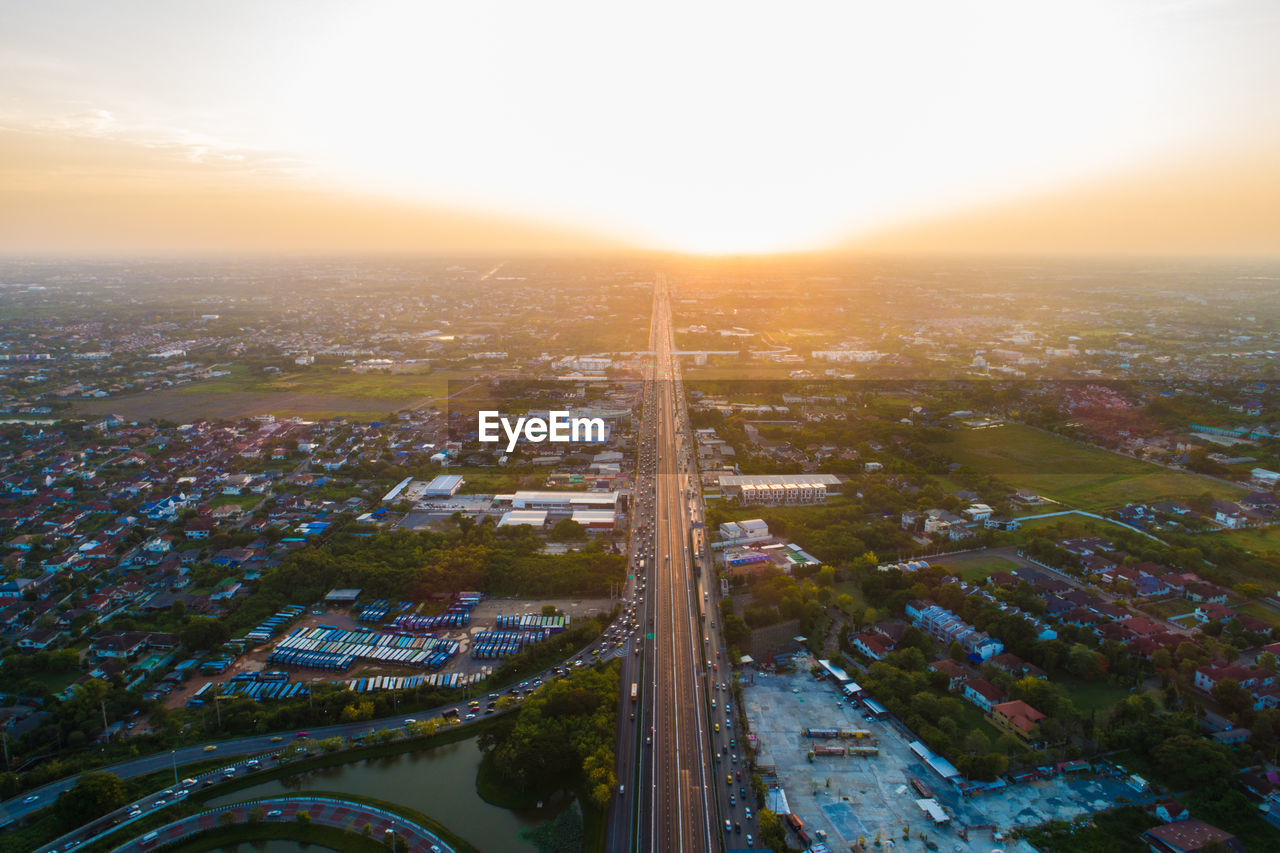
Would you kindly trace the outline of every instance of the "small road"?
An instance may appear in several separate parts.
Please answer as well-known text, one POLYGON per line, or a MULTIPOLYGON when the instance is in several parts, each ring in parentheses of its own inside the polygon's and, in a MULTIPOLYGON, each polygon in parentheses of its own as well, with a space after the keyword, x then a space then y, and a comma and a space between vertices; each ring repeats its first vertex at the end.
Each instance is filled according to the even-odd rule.
POLYGON ((395 849, 418 853, 453 853, 453 849, 427 829, 399 815, 362 803, 335 798, 303 796, 261 799, 216 808, 180 819, 114 848, 113 853, 140 853, 218 828, 220 822, 229 814, 234 825, 249 823, 250 812, 259 807, 265 812, 263 823, 295 823, 299 812, 306 810, 310 823, 360 833, 368 825, 372 839, 382 841, 393 831, 400 839, 395 849))

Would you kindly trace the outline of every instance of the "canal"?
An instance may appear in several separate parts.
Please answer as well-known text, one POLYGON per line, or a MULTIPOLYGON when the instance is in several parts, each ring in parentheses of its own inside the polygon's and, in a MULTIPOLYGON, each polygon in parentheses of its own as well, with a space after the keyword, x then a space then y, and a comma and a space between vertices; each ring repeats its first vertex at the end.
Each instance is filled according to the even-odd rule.
MULTIPOLYGON (((270 781, 209 801, 210 807, 262 796, 278 796, 305 791, 325 791, 360 795, 405 805, 429 816, 482 851, 522 851, 536 853, 536 848, 520 837, 520 832, 554 816, 568 804, 567 799, 560 799, 539 810, 512 811, 486 803, 475 790, 475 780, 482 756, 475 737, 470 739, 425 750, 310 771, 270 781)), ((270 847, 253 849, 273 853, 290 853, 302 849, 294 842, 272 841, 270 847)))

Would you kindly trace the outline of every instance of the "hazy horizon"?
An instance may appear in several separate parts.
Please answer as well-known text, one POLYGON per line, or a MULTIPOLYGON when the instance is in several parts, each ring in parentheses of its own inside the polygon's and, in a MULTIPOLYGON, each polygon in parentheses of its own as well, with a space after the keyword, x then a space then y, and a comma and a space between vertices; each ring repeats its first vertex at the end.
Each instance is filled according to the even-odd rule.
POLYGON ((641 17, 567 1, 531 9, 482 3, 449 10, 386 2, 356 11, 337 3, 225 4, 196 11, 148 1, 113 11, 71 2, 3 3, 9 25, 0 42, 6 97, 0 101, 0 252, 54 254, 398 253, 472 251, 648 251, 716 255, 835 252, 1260 256, 1280 255, 1280 60, 1267 44, 1280 10, 1259 0, 1142 2, 1079 3, 1063 11, 1019 3, 814 4, 782 13, 767 6, 713 4, 678 17, 676 7, 652 7, 641 17))

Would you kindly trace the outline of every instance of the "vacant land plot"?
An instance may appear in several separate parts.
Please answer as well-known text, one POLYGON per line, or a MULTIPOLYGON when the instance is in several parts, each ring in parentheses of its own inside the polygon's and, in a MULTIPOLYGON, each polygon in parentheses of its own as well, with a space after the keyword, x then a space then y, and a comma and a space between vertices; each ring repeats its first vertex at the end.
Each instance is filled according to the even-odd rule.
POLYGON ((362 374, 323 370, 274 375, 255 375, 237 366, 225 377, 147 393, 76 402, 77 411, 88 415, 114 413, 133 420, 162 419, 184 422, 199 418, 234 419, 262 414, 314 418, 345 417, 357 420, 375 420, 399 410, 420 406, 444 397, 449 391, 449 381, 465 379, 467 375, 453 370, 419 374, 362 374))
POLYGON ((1118 702, 1134 692, 1132 687, 1110 685, 1103 681, 1090 682, 1077 679, 1059 679, 1059 683, 1065 688, 1068 696, 1077 710, 1086 714, 1092 710, 1100 713, 1107 711, 1118 702))
POLYGON ((1258 555, 1280 557, 1280 528, 1260 528, 1217 533, 1212 536, 1223 538, 1242 548, 1258 555))
POLYGON ((231 420, 264 414, 315 419, 343 417, 353 420, 378 420, 406 405, 397 406, 382 400, 327 394, 311 394, 268 392, 240 392, 201 394, 168 390, 76 403, 76 413, 86 415, 116 414, 129 420, 145 421, 150 419, 167 420, 183 423, 198 419, 231 420))
POLYGON ((1169 470, 1163 467, 1115 454, 1021 425, 1006 424, 991 428, 958 432, 950 443, 939 448, 959 462, 996 477, 1013 487, 1029 489, 1074 508, 1096 511, 1129 503, 1168 499, 1183 499, 1208 492, 1216 497, 1238 497, 1244 494, 1242 489, 1186 472, 1169 470))

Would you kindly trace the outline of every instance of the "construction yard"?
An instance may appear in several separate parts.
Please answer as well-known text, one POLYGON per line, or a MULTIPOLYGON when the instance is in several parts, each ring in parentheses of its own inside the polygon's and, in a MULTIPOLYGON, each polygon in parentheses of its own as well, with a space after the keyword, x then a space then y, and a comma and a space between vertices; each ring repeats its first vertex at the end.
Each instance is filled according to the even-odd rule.
POLYGON ((895 720, 871 720, 864 710, 847 700, 830 680, 816 680, 802 664, 797 672, 789 674, 744 673, 743 702, 750 730, 759 740, 758 763, 768 784, 780 787, 791 812, 801 820, 811 840, 825 839, 831 850, 857 849, 860 840, 868 846, 901 846, 921 850, 934 843, 941 849, 982 853, 1005 847, 1003 833, 1014 827, 1026 827, 1108 809, 1121 800, 1139 801, 1143 798, 1116 776, 1054 776, 962 798, 959 787, 936 772, 909 745, 915 738, 895 720), (856 741, 815 739, 804 735, 805 728, 870 731, 870 736, 855 743, 876 745, 880 754, 868 757, 808 755, 815 747, 839 747, 856 741), (940 810, 932 816, 916 803, 929 793, 940 810))

